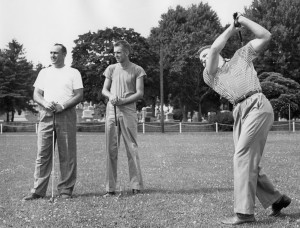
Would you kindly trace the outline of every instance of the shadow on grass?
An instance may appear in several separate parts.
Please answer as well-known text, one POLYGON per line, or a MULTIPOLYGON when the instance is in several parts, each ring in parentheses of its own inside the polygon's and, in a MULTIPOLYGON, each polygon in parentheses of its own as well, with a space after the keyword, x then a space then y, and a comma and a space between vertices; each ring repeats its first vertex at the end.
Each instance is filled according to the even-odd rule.
POLYGON ((233 188, 208 188, 190 189, 185 189, 171 190, 150 188, 151 189, 145 189, 143 192, 143 193, 148 194, 164 193, 168 194, 169 193, 186 194, 197 194, 210 193, 212 194, 218 192, 228 192, 233 191, 233 188))
MULTIPOLYGON (((217 192, 228 192, 233 191, 233 188, 209 188, 189 189, 185 189, 173 190, 161 189, 150 188, 142 190, 142 193, 136 195, 151 194, 177 194, 213 194, 217 192)), ((89 192, 91 193, 74 194, 71 198, 88 197, 101 197, 106 193, 104 192, 89 192)), ((125 191, 123 191, 121 195, 124 197, 127 196, 134 196, 129 189, 125 191)), ((117 191, 116 193, 116 197, 121 193, 117 191)))
POLYGON ((289 214, 281 213, 281 215, 277 217, 267 217, 267 218, 256 222, 257 225, 268 225, 278 222, 278 220, 288 218, 286 217, 290 218, 291 221, 289 222, 294 222, 298 220, 300 217, 300 212, 296 212, 298 213, 293 213, 289 214))

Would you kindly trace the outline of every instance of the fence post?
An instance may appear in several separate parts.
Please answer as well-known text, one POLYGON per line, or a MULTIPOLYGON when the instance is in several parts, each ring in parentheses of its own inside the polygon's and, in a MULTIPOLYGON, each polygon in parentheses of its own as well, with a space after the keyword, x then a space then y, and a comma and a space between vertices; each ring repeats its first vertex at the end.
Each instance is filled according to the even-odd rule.
POLYGON ((142 127, 143 125, 143 134, 145 134, 145 124, 144 121, 142 127))
POLYGON ((38 123, 36 123, 36 130, 35 128, 37 134, 38 130, 38 123))
POLYGON ((182 133, 182 125, 180 121, 179 126, 179 132, 182 133))
POLYGON ((218 133, 218 122, 216 122, 216 133, 218 133))
POLYGON ((293 120, 293 132, 295 132, 295 120, 293 120))
POLYGON ((1 135, 3 133, 2 122, 1 124, 1 135))

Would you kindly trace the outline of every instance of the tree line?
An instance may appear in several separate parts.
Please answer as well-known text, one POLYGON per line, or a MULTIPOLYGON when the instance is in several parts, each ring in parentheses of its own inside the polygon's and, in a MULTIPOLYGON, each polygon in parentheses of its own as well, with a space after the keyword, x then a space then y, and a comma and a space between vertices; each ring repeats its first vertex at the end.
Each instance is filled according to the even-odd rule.
MULTIPOLYGON (((107 66, 116 62, 113 53, 113 42, 125 38, 132 46, 131 61, 143 67, 147 74, 145 81, 145 92, 144 99, 138 102, 137 109, 147 106, 155 107, 160 101, 160 63, 163 68, 164 103, 172 105, 183 121, 187 121, 187 113, 198 112, 200 117, 210 111, 219 112, 221 104, 231 110, 232 106, 226 100, 222 99, 204 83, 202 75, 203 68, 198 59, 198 51, 199 47, 212 43, 215 39, 228 25, 222 26, 216 12, 206 3, 201 3, 185 8, 179 5, 161 15, 158 27, 152 28, 148 38, 143 37, 132 29, 115 27, 82 34, 74 41, 75 46, 72 52, 73 61, 72 66, 81 72, 84 85, 84 99, 100 105, 106 105, 107 100, 101 93, 104 80, 102 74, 107 66)), ((252 20, 256 21, 272 33, 272 40, 266 52, 260 54, 254 63, 261 83, 263 92, 271 102, 275 113, 275 118, 281 117, 288 118, 290 113, 292 118, 300 117, 300 81, 299 68, 300 56, 299 52, 300 44, 300 13, 300 0, 283 0, 279 1, 261 0, 254 0, 250 6, 245 8, 243 14, 252 20)), ((7 113, 7 121, 13 121, 14 113, 26 110, 34 111, 32 100, 33 83, 39 71, 43 66, 39 64, 35 67, 25 59, 23 48, 15 39, 8 44, 8 49, 0 50, 0 114, 7 113)), ((226 58, 230 58, 240 46, 239 36, 231 38, 225 47, 222 54, 226 58)), ((253 38, 249 31, 242 30, 244 44, 253 38)))

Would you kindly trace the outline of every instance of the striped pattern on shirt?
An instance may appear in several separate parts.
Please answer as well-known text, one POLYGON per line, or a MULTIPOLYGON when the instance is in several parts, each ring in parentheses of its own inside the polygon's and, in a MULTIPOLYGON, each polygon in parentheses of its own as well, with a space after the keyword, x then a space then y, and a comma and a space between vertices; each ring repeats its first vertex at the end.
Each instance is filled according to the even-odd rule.
POLYGON ((253 61, 257 56, 257 54, 253 48, 250 42, 248 44, 241 48, 237 50, 231 60, 227 61, 220 69, 219 67, 215 76, 209 75, 206 68, 204 69, 203 74, 204 81, 208 85, 221 96, 229 100, 233 104, 235 104, 235 101, 249 92, 257 90, 261 91, 260 83, 253 65, 253 61))

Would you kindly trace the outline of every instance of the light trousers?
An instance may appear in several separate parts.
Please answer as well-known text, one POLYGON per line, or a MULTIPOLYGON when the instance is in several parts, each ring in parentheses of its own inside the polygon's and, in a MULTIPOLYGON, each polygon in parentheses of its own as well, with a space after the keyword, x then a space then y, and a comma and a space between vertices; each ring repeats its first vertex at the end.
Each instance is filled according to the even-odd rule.
MULTIPOLYGON (((76 114, 75 107, 56 114, 56 119, 55 126, 56 124, 57 149, 59 158, 60 178, 57 187, 59 194, 72 194, 73 189, 76 181, 77 169, 76 135, 76 114)), ((38 128, 38 142, 37 140, 38 148, 34 176, 34 186, 31 192, 45 197, 52 169, 53 154, 52 150, 53 144, 53 117, 51 113, 47 113, 43 109, 40 113, 40 120, 38 128)))
POLYGON ((261 93, 257 93, 237 105, 233 112, 235 122, 234 124, 233 135, 235 147, 234 162, 234 213, 250 214, 254 214, 255 200, 256 195, 264 208, 267 208, 280 198, 281 194, 276 190, 271 182, 263 172, 260 163, 267 138, 268 133, 274 121, 274 116, 272 106, 265 96, 261 93))
POLYGON ((106 170, 106 182, 105 184, 107 192, 114 192, 116 188, 117 178, 118 152, 118 145, 120 145, 120 135, 122 135, 128 159, 129 173, 130 184, 132 189, 136 189, 140 190, 143 189, 143 182, 138 152, 137 135, 137 117, 135 103, 127 105, 117 106, 117 115, 118 129, 116 128, 115 123, 115 117, 113 104, 112 106, 110 102, 107 104, 106 117, 106 124, 105 128, 106 134, 106 151, 107 155, 106 170), (119 142, 116 140, 119 139, 119 142))

